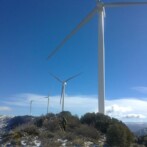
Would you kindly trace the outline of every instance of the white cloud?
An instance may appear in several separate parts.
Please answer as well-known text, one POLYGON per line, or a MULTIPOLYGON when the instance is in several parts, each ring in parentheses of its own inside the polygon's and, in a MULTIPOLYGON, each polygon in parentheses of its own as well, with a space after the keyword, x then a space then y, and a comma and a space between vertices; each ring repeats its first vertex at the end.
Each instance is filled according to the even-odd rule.
POLYGON ((127 114, 122 117, 124 118, 131 118, 129 119, 134 118, 138 118, 142 119, 146 118, 146 116, 141 114, 127 114))
POLYGON ((23 93, 25 94, 20 94, 11 96, 8 98, 6 98, 10 100, 8 101, 9 100, 5 101, 2 102, 8 105, 19 106, 28 106, 29 105, 31 100, 33 100, 33 103, 36 103, 38 105, 43 103, 44 101, 45 103, 45 98, 44 97, 46 96, 42 95, 33 94, 27 93, 23 93))
POLYGON ((132 111, 132 108, 131 107, 127 107, 116 105, 118 104, 114 104, 111 106, 107 106, 106 109, 107 114, 108 113, 118 112, 125 113, 123 112, 128 112, 132 111))
POLYGON ((147 87, 141 86, 137 87, 133 87, 132 89, 137 91, 141 93, 147 94, 147 87))
POLYGON ((115 99, 106 101, 106 107, 107 105, 109 109, 107 110, 111 110, 110 108, 115 104, 116 104, 120 107, 117 108, 122 108, 123 106, 123 109, 121 109, 118 111, 108 111, 110 112, 109 114, 110 116, 118 118, 125 121, 147 121, 146 117, 147 107, 147 98, 141 99, 129 97, 127 98, 115 99), (122 110, 124 111, 121 111, 122 110))
POLYGON ((6 106, 0 106, 0 111, 4 111, 2 112, 7 111, 11 111, 11 108, 6 106))
MULTIPOLYGON (((96 96, 67 96, 66 94, 65 99, 65 110, 70 111, 74 114, 78 114, 81 115, 89 111, 92 112, 97 108, 98 102, 96 98, 96 96)), ((10 98, 8 98, 12 100, 10 101, 3 101, 3 103, 9 105, 19 107, 29 107, 30 101, 33 100, 32 107, 37 110, 38 108, 40 109, 40 113, 42 113, 42 111, 46 112, 47 100, 44 95, 39 95, 27 93, 23 94, 20 94, 13 96, 10 98)), ((60 95, 56 95, 58 96, 50 96, 50 109, 52 112, 56 112, 56 113, 61 111, 60 99, 60 95)))
MULTIPOLYGON (((108 100, 105 101, 107 114, 111 116, 111 117, 115 117, 123 120, 126 119, 130 120, 134 118, 134 119, 139 120, 143 119, 147 121, 146 115, 147 109, 147 98, 142 99, 130 97, 125 97, 127 98, 120 98, 108 100)), ((7 106, 15 107, 19 111, 22 107, 27 110, 27 114, 29 109, 30 100, 34 100, 32 105, 33 109, 33 114, 37 115, 44 114, 46 113, 47 103, 47 99, 43 98, 46 96, 35 94, 26 93, 24 94, 20 94, 13 96, 8 100, 10 101, 3 101, 3 103, 9 105, 7 106)), ((70 111, 74 114, 82 115, 87 112, 97 112, 98 108, 98 103, 97 96, 89 95, 82 95, 70 96, 66 95, 65 98, 65 110, 70 111)), ((59 95, 55 96, 51 96, 50 99, 50 111, 54 113, 57 113, 61 111, 60 99, 59 95)))

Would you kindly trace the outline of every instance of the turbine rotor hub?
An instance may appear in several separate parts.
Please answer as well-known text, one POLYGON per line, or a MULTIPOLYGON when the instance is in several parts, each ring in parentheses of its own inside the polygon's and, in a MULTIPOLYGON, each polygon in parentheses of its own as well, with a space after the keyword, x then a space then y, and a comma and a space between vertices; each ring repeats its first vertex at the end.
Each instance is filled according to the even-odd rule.
POLYGON ((97 1, 97 5, 98 11, 103 11, 104 7, 104 3, 100 1, 97 1))
POLYGON ((64 86, 68 85, 67 84, 67 82, 64 82, 64 86))

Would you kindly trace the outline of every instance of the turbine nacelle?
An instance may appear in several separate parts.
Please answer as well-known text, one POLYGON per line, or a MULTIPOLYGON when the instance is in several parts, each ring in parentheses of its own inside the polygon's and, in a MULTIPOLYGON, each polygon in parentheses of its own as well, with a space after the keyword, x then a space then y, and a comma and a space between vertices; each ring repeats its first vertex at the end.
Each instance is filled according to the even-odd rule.
POLYGON ((64 80, 63 85, 66 86, 67 84, 66 80, 65 82, 64 80))
POLYGON ((31 100, 30 103, 31 103, 35 100, 31 100))
POLYGON ((103 9, 104 5, 104 3, 100 1, 97 1, 97 8, 99 9, 103 9))

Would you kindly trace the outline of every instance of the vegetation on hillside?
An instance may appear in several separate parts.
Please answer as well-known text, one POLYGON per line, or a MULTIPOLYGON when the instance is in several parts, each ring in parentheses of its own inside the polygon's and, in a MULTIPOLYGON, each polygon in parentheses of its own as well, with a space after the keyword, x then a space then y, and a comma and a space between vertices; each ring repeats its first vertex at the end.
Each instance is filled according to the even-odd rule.
POLYGON ((116 146, 117 147, 129 147, 133 141, 133 135, 129 130, 125 124, 118 120, 102 114, 98 113, 86 113, 85 115, 81 117, 81 122, 90 126, 92 126, 98 130, 102 133, 106 135, 106 141, 107 145, 111 146, 112 147, 116 146))
POLYGON ((136 143, 140 145, 145 145, 143 146, 147 147, 147 135, 143 136, 141 136, 136 139, 136 143))
POLYGON ((57 146, 55 147, 61 146, 61 143, 57 140, 61 139, 64 140, 68 140, 67 146, 73 146, 75 145, 84 146, 85 141, 90 141, 97 145, 101 144, 105 144, 109 147, 128 147, 132 144, 134 137, 125 124, 118 120, 102 114, 98 113, 87 113, 80 118, 77 116, 73 116, 70 112, 66 111, 56 114, 50 113, 44 116, 30 118, 32 117, 28 116, 14 117, 11 121, 11 122, 8 126, 9 130, 11 127, 11 131, 3 135, 3 143, 7 142, 11 142, 15 145, 20 145, 21 140, 24 139, 26 140, 26 136, 30 139, 34 137, 38 137, 41 142, 42 146, 46 147, 51 146, 57 146), (66 120, 65 129, 65 132, 63 128, 62 120, 63 116, 66 120))

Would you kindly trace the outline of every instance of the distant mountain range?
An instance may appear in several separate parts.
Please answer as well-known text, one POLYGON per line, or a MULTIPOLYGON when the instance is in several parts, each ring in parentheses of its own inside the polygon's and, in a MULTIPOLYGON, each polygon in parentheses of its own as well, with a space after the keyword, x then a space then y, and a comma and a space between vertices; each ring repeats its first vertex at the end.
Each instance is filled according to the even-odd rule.
POLYGON ((3 134, 7 133, 11 130, 15 128, 15 127, 26 123, 34 119, 34 117, 32 116, 12 116, 0 115, 0 145, 1 143, 3 134))
POLYGON ((134 134, 138 136, 142 136, 147 135, 147 123, 145 122, 128 122, 126 123, 125 123, 128 127, 134 134))
POLYGON ((8 131, 16 127, 17 126, 22 125, 20 124, 24 124, 34 119, 36 117, 26 115, 24 116, 14 116, 16 117, 12 116, 0 115, 0 134, 2 129, 3 131, 5 128, 5 131, 8 131))
POLYGON ((13 116, 0 115, 0 130, 7 126, 8 123, 11 118, 13 118, 13 116))
POLYGON ((1 137, 6 131, 5 127, 6 128, 8 124, 8 122, 12 119, 10 118, 14 118, 12 116, 0 115, 0 143, 1 141, 1 137))

